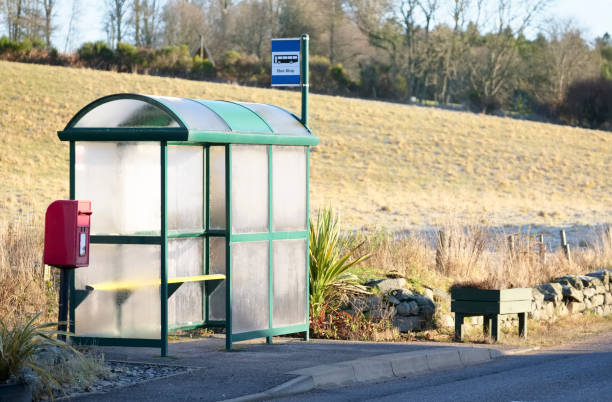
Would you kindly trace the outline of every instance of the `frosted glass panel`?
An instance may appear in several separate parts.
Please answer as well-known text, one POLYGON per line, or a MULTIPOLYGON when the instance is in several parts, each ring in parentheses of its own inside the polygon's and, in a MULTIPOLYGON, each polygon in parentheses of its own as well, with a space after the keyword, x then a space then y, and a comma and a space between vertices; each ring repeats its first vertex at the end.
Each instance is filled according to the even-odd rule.
POLYGON ((156 106, 141 100, 131 99, 118 99, 100 105, 89 111, 73 125, 77 128, 110 128, 127 127, 131 128, 154 127, 179 127, 178 122, 171 117, 168 113, 156 106))
POLYGON ((233 243, 232 248, 232 333, 238 333, 269 328, 269 271, 268 264, 269 242, 258 242, 233 243))
POLYGON ((256 145, 233 145, 232 150, 232 233, 268 232, 268 147, 256 145))
POLYGON ((75 289, 88 295, 83 302, 75 308, 75 327, 77 336, 160 339, 161 330, 160 317, 160 259, 161 247, 157 245, 113 245, 91 244, 90 255, 90 266, 84 269, 75 270, 75 289), (146 285, 133 287, 129 290, 95 290, 97 284, 116 284, 127 281, 131 285, 145 284, 146 285), (86 292, 86 286, 94 287, 94 291, 86 292))
MULTIPOLYGON (((226 245, 225 238, 221 237, 210 237, 209 242, 209 274, 226 274, 226 245)), ((226 318, 226 282, 222 281, 217 287, 209 296, 209 319, 212 320, 224 321, 226 318)))
MULTIPOLYGON (((203 282, 186 282, 179 287, 168 300, 168 320, 169 326, 178 325, 187 325, 202 321, 203 317, 203 282)), ((192 276, 203 274, 203 238, 187 238, 185 239, 174 239, 168 241, 168 278, 192 276)))
POLYGON ((225 190, 225 147, 215 146, 211 146, 210 149, 210 229, 226 229, 225 190))
POLYGON ((91 223, 91 234, 129 234, 140 233, 151 234, 160 232, 160 143, 129 142, 109 143, 76 142, 75 178, 75 199, 91 200, 93 212, 91 223))
POLYGON ((296 117, 284 109, 271 105, 266 104, 248 103, 239 103, 249 108, 263 117, 272 128, 275 133, 285 134, 306 135, 311 135, 308 131, 296 117))
POLYGON ((204 180, 203 176, 204 162, 204 149, 200 146, 168 146, 168 228, 172 230, 203 229, 203 222, 204 180))
POLYGON ((273 163, 273 225, 274 231, 291 231, 306 230, 306 200, 307 196, 306 191, 306 147, 274 146, 272 151, 273 163))
POLYGON ((285 240, 273 241, 273 287, 274 291, 273 312, 273 323, 274 327, 286 326, 306 323, 307 302, 306 287, 307 270, 306 265, 306 239, 297 239, 295 240, 285 240))
POLYGON ((151 96, 168 107, 176 113, 184 122, 188 128, 194 130, 217 131, 227 132, 231 131, 228 125, 215 113, 209 108, 191 99, 159 96, 151 96))

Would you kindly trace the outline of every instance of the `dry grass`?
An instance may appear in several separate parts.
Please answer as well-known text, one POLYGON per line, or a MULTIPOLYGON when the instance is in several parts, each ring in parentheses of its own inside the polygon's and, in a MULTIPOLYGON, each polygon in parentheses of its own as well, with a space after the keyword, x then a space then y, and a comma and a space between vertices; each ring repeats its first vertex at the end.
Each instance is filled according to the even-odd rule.
MULTIPOLYGON (((564 343, 583 340, 588 337, 592 336, 612 330, 612 316, 582 315, 575 315, 558 318, 554 321, 540 321, 528 320, 528 335, 527 340, 518 336, 518 328, 514 326, 503 327, 500 338, 497 343, 502 345, 547 347, 556 346, 564 343)), ((479 343, 492 343, 493 340, 483 335, 482 329, 482 325, 475 325, 464 335, 464 342, 479 343)), ((451 342, 454 333, 450 330, 445 333, 436 333, 436 340, 451 342)))
MULTIPOLYGON (((452 210, 463 224, 477 222, 483 214, 491 224, 590 224, 612 222, 612 133, 430 108, 318 95, 311 95, 311 126, 322 141, 312 154, 311 206, 313 210, 330 204, 341 213, 345 228, 360 228, 375 223, 391 230, 439 224, 452 210)), ((20 211, 32 211, 39 216, 50 201, 68 196, 68 145, 59 141, 56 134, 81 107, 100 96, 120 92, 152 93, 173 96, 273 103, 299 113, 300 96, 297 92, 254 88, 149 76, 6 62, 1 61, 0 69, 0 221, 20 211)))
POLYGON ((372 235, 360 233, 354 235, 349 245, 366 240, 360 253, 370 253, 371 257, 362 266, 367 266, 366 275, 372 276, 372 272, 382 275, 391 273, 407 278, 411 286, 418 291, 420 285, 424 284, 448 290, 450 285, 491 289, 534 286, 568 274, 583 274, 605 268, 612 269, 612 237, 610 231, 600 231, 597 242, 589 247, 572 250, 572 261, 568 261, 564 253, 559 250, 553 252, 537 241, 535 236, 526 233, 508 234, 501 232, 496 233, 474 226, 464 227, 456 224, 442 230, 443 234, 433 242, 423 236, 416 235, 404 237, 382 232, 372 235))
POLYGON ((30 317, 37 313, 42 312, 41 322, 56 321, 57 296, 52 281, 44 279, 42 260, 42 233, 40 224, 30 216, 22 216, 0 227, 0 315, 9 328, 25 317, 30 317))

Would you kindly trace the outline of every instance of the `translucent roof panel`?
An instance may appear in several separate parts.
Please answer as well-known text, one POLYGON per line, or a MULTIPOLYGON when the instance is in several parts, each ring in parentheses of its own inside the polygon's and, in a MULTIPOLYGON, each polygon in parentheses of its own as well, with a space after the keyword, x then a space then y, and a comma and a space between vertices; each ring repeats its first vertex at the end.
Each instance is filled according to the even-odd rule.
POLYGON ((161 128, 180 127, 179 123, 170 114, 158 107, 150 103, 141 100, 133 99, 116 99, 99 105, 88 111, 72 126, 78 128, 161 128))
POLYGON ((186 98, 180 98, 157 96, 149 96, 160 102, 169 108, 182 119, 187 128, 191 130, 196 130, 226 132, 231 131, 229 126, 219 115, 209 108, 202 104, 194 100, 186 98))
POLYGON ((232 102, 222 101, 196 100, 200 103, 210 108, 222 118, 230 127, 232 131, 261 133, 268 134, 273 133, 271 128, 264 119, 252 110, 240 104, 232 102))
POLYGON ((292 135, 310 135, 309 131, 306 128, 294 115, 283 109, 278 107, 266 104, 248 103, 239 103, 242 105, 250 109, 259 115, 265 120, 275 133, 279 133, 292 135))
POLYGON ((297 116, 282 108, 267 104, 245 103, 214 100, 206 100, 126 93, 109 95, 98 99, 83 107, 57 135, 63 141, 162 141, 219 144, 241 143, 275 145, 315 145, 320 142, 301 121, 297 116))

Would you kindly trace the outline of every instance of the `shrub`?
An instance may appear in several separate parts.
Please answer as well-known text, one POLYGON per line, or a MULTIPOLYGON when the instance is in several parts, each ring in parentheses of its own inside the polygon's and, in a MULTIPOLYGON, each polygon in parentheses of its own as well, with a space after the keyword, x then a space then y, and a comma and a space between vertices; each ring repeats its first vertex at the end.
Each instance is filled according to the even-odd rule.
POLYGON ((5 225, 0 227, 0 308, 2 319, 6 325, 11 326, 29 316, 41 311, 43 312, 43 319, 49 320, 56 316, 57 302, 57 296, 52 280, 45 280, 42 261, 43 237, 39 222, 32 217, 22 216, 11 221, 5 225))
POLYGON ((196 79, 210 79, 215 77, 217 72, 216 69, 209 59, 202 59, 199 55, 195 55, 193 59, 193 63, 190 72, 190 77, 196 79))
POLYGON ((360 91, 362 96, 374 98, 402 100, 407 100, 410 96, 410 91, 408 87, 406 79, 392 69, 391 66, 374 61, 369 64, 360 66, 360 91))
POLYGON ((314 55, 309 59, 310 77, 310 82, 312 90, 316 92, 337 94, 338 93, 347 93, 356 87, 354 83, 353 83, 345 72, 343 66, 339 64, 332 66, 328 58, 322 56, 314 55))
POLYGON ((21 60, 30 55, 33 51, 40 52, 44 50, 45 46, 43 42, 37 39, 31 39, 27 38, 22 41, 13 41, 3 35, 0 39, 0 55, 8 56, 11 59, 21 60))
POLYGON ((318 316, 313 316, 310 325, 310 334, 313 338, 358 341, 389 341, 399 338, 399 332, 393 325, 391 320, 394 313, 392 309, 386 310, 386 313, 378 317, 366 316, 362 311, 356 311, 352 314, 332 308, 327 310, 322 314, 318 316))
POLYGON ((151 57, 150 66, 151 69, 158 74, 165 75, 172 75, 185 76, 191 68, 192 63, 192 59, 190 56, 188 47, 185 44, 180 46, 171 46, 165 47, 154 52, 151 57))
POLYGON ((564 123, 578 125, 590 128, 612 128, 612 80, 599 78, 576 82, 569 86, 564 100, 560 108, 560 113, 561 119, 564 123))
POLYGON ((310 306, 313 317, 320 317, 328 307, 334 307, 338 302, 342 292, 364 292, 363 287, 359 287, 356 276, 347 273, 348 269, 369 257, 368 255, 363 255, 357 258, 352 258, 360 244, 342 255, 338 219, 331 209, 324 209, 319 211, 316 226, 310 221, 310 241, 309 245, 310 263, 310 306))
POLYGON ((222 61, 222 70, 226 79, 236 81, 243 84, 260 85, 264 83, 264 81, 269 79, 266 69, 262 63, 256 55, 242 53, 232 50, 230 50, 224 54, 222 61))
POLYGON ((342 64, 338 63, 331 68, 330 72, 333 79, 336 83, 338 90, 346 92, 355 90, 355 84, 346 73, 342 64))
POLYGON ((97 69, 108 69, 115 64, 115 53, 104 41, 99 41, 95 42, 86 42, 77 51, 79 58, 86 66, 97 69))
POLYGON ((78 356, 82 356, 78 352, 63 342, 52 337, 59 332, 51 328, 57 327, 57 323, 34 324, 40 316, 40 312, 24 323, 18 323, 10 330, 0 317, 0 382, 6 382, 12 379, 24 381, 24 368, 31 369, 43 383, 51 394, 50 384, 58 382, 46 366, 40 364, 35 361, 35 356, 39 353, 53 347, 63 348, 78 356))
POLYGON ((123 72, 136 72, 138 65, 141 65, 142 63, 139 57, 138 49, 129 43, 119 42, 117 45, 115 58, 118 66, 118 71, 123 72))
POLYGON ((312 90, 316 92, 328 93, 332 92, 334 85, 330 72, 331 64, 328 58, 322 56, 312 55, 309 60, 310 85, 312 90))
POLYGON ((502 105, 500 100, 494 96, 486 96, 476 91, 471 91, 468 97, 469 108, 473 111, 479 113, 493 114, 498 112, 501 108, 502 105))

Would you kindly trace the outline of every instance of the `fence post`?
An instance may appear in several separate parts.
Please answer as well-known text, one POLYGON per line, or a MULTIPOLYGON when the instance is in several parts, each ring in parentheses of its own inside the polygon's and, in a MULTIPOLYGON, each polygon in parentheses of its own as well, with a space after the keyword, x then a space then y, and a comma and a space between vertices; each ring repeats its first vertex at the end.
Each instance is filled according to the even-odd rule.
POLYGON ((571 258, 570 247, 568 243, 567 243, 565 230, 561 230, 560 232, 561 242, 561 246, 568 261, 569 262, 571 263, 571 258))
POLYGON ((544 238, 543 234, 539 234, 538 236, 537 234, 537 240, 539 248, 539 255, 541 264, 545 264, 546 262, 546 251, 544 242, 544 238))
POLYGON ((514 259, 515 257, 515 242, 514 235, 509 235, 507 238, 509 251, 510 253, 511 259, 514 259))
POLYGON ((446 236, 444 231, 439 229, 438 234, 438 242, 436 252, 436 266, 439 272, 443 272, 442 269, 443 269, 444 261, 444 257, 446 246, 446 236))

